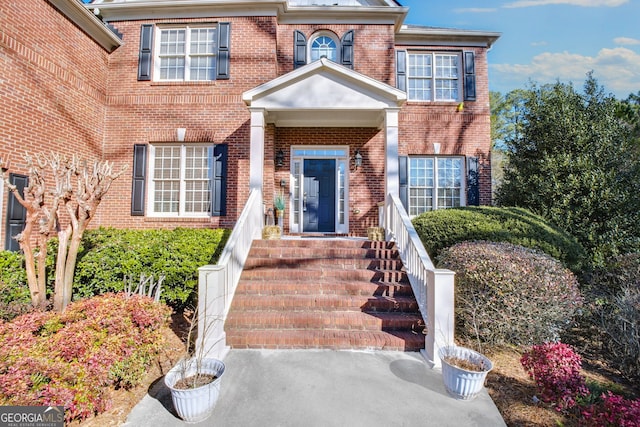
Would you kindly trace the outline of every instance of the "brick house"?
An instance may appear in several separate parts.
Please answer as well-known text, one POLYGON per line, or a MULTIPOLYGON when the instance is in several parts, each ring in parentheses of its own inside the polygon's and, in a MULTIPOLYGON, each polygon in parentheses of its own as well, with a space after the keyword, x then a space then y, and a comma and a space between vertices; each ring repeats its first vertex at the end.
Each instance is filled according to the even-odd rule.
MULTIPOLYGON (((250 189, 262 189, 264 213, 273 207, 273 196, 281 192, 287 197, 283 232, 293 234, 322 233, 364 236, 368 227, 378 225, 378 205, 388 193, 398 194, 411 217, 429 209, 491 203, 490 126, 487 55, 498 33, 404 25, 407 9, 394 0, 284 0, 188 1, 97 0, 85 5, 76 0, 18 0, 0 5, 0 109, 2 137, 0 156, 20 170, 23 151, 74 153, 130 165, 130 173, 115 182, 92 225, 134 228, 233 227, 248 200, 250 189)), ((16 248, 10 236, 22 227, 21 210, 2 189, 0 213, 3 219, 0 236, 4 248, 16 248)), ((24 185, 25 171, 11 176, 18 185, 24 185)))

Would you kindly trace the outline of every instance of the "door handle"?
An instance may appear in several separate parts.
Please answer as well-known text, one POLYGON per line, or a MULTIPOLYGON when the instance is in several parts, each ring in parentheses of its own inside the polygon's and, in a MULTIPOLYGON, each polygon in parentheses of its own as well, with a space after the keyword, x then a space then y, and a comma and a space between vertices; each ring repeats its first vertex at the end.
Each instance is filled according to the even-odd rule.
POLYGON ((304 192, 303 195, 303 211, 306 211, 307 209, 307 192, 304 192))

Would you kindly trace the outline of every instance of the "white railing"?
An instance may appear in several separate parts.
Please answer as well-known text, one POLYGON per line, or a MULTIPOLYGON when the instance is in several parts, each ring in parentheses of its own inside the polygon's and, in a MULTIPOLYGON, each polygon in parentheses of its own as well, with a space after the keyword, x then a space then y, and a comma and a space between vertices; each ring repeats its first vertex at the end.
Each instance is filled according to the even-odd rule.
POLYGON ((226 344, 226 335, 224 331, 224 324, 238 283, 253 240, 260 238, 263 222, 262 191, 253 189, 243 210, 231 233, 217 264, 204 266, 199 268, 198 300, 198 328, 197 353, 223 360, 230 348, 226 344))
POLYGON ((427 329, 425 340, 425 349, 421 351, 426 360, 434 367, 440 367, 438 355, 439 348, 445 345, 453 344, 454 334, 454 272, 442 269, 436 269, 425 249, 408 215, 398 197, 389 194, 385 201, 383 214, 381 220, 386 233, 386 239, 395 242, 404 265, 427 329))

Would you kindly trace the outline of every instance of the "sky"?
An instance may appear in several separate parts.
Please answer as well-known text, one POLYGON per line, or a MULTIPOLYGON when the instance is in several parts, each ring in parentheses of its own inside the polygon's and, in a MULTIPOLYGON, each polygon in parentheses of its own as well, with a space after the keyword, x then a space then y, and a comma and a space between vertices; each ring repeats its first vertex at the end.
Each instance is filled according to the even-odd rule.
POLYGON ((531 81, 541 85, 558 81, 571 84, 581 92, 587 73, 591 71, 604 90, 622 100, 640 91, 640 0, 398 0, 402 5, 410 8, 405 24, 498 32, 502 35, 488 53, 490 90, 505 94, 511 90, 528 88, 531 81))

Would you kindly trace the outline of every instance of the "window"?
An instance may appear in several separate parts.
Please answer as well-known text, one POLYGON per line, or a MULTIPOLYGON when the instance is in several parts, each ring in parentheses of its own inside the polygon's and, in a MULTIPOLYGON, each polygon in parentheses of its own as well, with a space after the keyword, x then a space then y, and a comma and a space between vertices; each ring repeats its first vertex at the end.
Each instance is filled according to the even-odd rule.
POLYGON ((411 217, 436 209, 462 206, 464 199, 463 177, 464 167, 463 158, 453 157, 410 157, 408 171, 409 181, 409 213, 411 217))
POLYGON ((408 68, 407 72, 408 88, 408 97, 411 100, 428 101, 459 101, 461 81, 460 77, 461 67, 461 58, 459 54, 453 53, 408 53, 408 68))
POLYGON ((338 63, 337 52, 338 54, 337 44, 335 40, 330 37, 326 35, 322 35, 313 39, 311 43, 310 56, 311 62, 315 61, 323 57, 324 57, 338 63))
POLYGON ((217 31, 215 27, 194 28, 188 27, 181 28, 159 28, 156 62, 158 81, 201 81, 214 80, 216 75, 216 49, 217 31))
POLYGON ((211 211, 211 177, 212 167, 211 163, 213 146, 184 144, 178 145, 151 145, 150 179, 151 185, 149 206, 154 214, 162 216, 209 216, 211 211))

